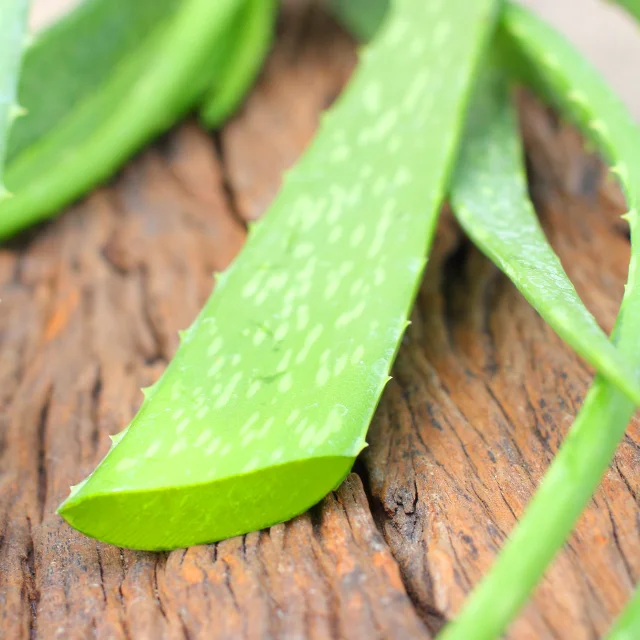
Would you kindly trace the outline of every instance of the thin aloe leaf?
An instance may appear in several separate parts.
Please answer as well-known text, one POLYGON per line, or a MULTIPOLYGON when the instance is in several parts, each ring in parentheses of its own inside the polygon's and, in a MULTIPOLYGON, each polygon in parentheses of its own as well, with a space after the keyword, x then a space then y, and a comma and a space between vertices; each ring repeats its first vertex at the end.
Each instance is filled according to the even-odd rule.
POLYGON ((179 350, 158 383, 148 390, 142 408, 99 466, 61 505, 59 512, 71 525, 93 537, 130 548, 165 549, 218 540, 284 521, 306 510, 340 484, 365 444, 366 432, 395 357, 422 274, 460 132, 472 77, 493 24, 496 0, 428 2, 397 0, 383 30, 365 52, 346 90, 324 119, 318 135, 289 175, 265 219, 252 228, 247 244, 229 269, 218 277, 215 291, 193 325, 183 335, 179 350))
POLYGON ((23 110, 17 99, 17 87, 23 53, 25 48, 27 16, 29 4, 27 0, 0 0, 0 202, 8 195, 3 185, 3 168, 5 160, 8 135, 17 118, 22 114, 23 110))
POLYGON ((50 133, 22 153, 7 169, 6 182, 15 195, 0 205, 0 240, 26 226, 53 215, 62 207, 112 175, 126 159, 146 142, 169 127, 189 109, 202 94, 211 79, 202 73, 216 43, 225 31, 239 5, 239 0, 189 0, 180 4, 176 13, 150 36, 145 43, 127 56, 100 89, 87 97, 77 109, 50 133))
POLYGON ((607 635, 605 640, 638 640, 640 637, 640 585, 638 585, 635 590, 634 594, 617 620, 607 635))
POLYGON ((273 41, 278 5, 277 0, 247 0, 235 20, 231 33, 235 36, 225 57, 225 65, 220 71, 212 87, 204 98, 200 112, 203 123, 209 128, 214 129, 220 126, 238 107, 255 81, 273 41))
MULTIPOLYGON (((523 517, 514 530, 491 570, 472 593, 459 615, 442 633, 443 640, 492 639, 498 637, 517 613, 572 530, 580 514, 592 496, 612 459, 635 409, 634 404, 603 376, 598 375, 576 420, 523 517)), ((621 102, 603 79, 573 46, 554 30, 525 9, 508 3, 502 15, 502 29, 527 68, 535 70, 535 76, 546 94, 554 95, 563 109, 599 147, 613 166, 624 190, 630 210, 626 217, 631 229, 632 254, 627 285, 612 340, 640 372, 640 273, 640 227, 637 214, 640 197, 640 129, 621 102)))
POLYGON ((560 337, 600 372, 638 404, 640 399, 634 373, 623 355, 609 341, 581 300, 545 236, 528 195, 523 153, 515 108, 512 101, 510 83, 505 72, 492 65, 488 65, 477 81, 450 188, 451 203, 455 217, 476 246, 508 276, 523 295, 560 337))

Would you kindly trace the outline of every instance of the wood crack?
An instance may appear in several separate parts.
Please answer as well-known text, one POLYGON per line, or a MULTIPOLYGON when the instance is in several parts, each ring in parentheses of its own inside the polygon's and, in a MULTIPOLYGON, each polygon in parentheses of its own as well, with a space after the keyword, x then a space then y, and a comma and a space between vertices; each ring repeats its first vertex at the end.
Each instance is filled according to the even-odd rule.
POLYGON ((614 460, 613 466, 624 484, 627 490, 635 502, 640 505, 640 499, 636 492, 631 485, 629 480, 625 474, 621 469, 618 461, 614 460))
POLYGON ((629 584, 632 588, 636 582, 636 578, 630 562, 623 548, 619 537, 617 524, 609 503, 609 502, 605 496, 604 500, 611 528, 613 538, 613 542, 622 564, 623 565, 629 581, 629 584))
POLYGON ((29 614, 28 633, 30 640, 36 638, 37 623, 38 603, 40 599, 40 593, 37 586, 37 582, 33 533, 31 519, 27 516, 28 534, 28 539, 26 553, 23 563, 23 584, 22 597, 28 602, 29 614))
POLYGON ((141 264, 138 271, 142 304, 142 316, 152 338, 154 346, 153 353, 146 357, 145 364, 152 365, 161 362, 167 362, 169 349, 165 339, 161 331, 154 320, 151 310, 151 300, 147 282, 148 278, 147 267, 141 264))
POLYGON ((41 523, 44 518, 45 507, 47 495, 48 483, 46 452, 46 446, 48 415, 52 400, 54 386, 50 385, 47 390, 45 396, 40 412, 36 431, 37 443, 37 474, 38 478, 37 487, 37 500, 39 520, 41 523))
POLYGON ((234 186, 229 176, 224 149, 224 141, 219 133, 213 133, 213 149, 221 167, 221 173, 222 191, 225 197, 228 209, 235 221, 246 231, 248 227, 247 221, 242 214, 238 205, 234 186))

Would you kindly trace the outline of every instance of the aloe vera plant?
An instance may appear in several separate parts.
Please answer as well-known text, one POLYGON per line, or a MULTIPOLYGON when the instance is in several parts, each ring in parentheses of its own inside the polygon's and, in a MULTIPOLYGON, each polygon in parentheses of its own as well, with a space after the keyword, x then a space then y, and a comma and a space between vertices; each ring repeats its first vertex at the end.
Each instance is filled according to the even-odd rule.
MULTIPOLYGON (((619 390, 602 376, 598 375, 576 420, 525 513, 490 571, 472 594, 457 619, 443 631, 444 640, 495 638, 500 634, 521 606, 572 529, 607 468, 634 412, 634 406, 619 390)), ((640 371, 640 329, 636 320, 640 315, 640 227, 638 223, 638 207, 640 196, 640 130, 622 104, 599 75, 577 51, 550 27, 523 8, 510 4, 505 7, 501 23, 504 35, 513 47, 512 54, 523 56, 521 68, 533 70, 537 88, 547 95, 553 95, 562 109, 604 153, 620 181, 629 205, 629 212, 625 217, 631 228, 632 255, 627 286, 613 336, 614 343, 640 371)))
POLYGON ((510 96, 510 82, 504 70, 491 62, 478 79, 450 188, 451 202, 454 214, 469 237, 512 281, 525 297, 560 336, 599 371, 637 402, 635 374, 622 355, 611 343, 582 303, 556 255, 546 239, 527 193, 523 154, 515 109, 510 96))
MULTIPOLYGON (((81 77, 78 83, 80 89, 70 90, 59 108, 43 108, 43 113, 18 135, 13 158, 7 169, 6 183, 16 196, 0 204, 0 240, 30 224, 54 214, 63 206, 111 175, 125 159, 145 142, 171 125, 190 107, 209 85, 210 76, 202 73, 240 4, 238 0, 223 0, 213 3, 206 0, 189 0, 180 4, 169 20, 162 21, 139 46, 132 47, 116 65, 106 54, 103 72, 113 70, 95 92, 81 77), (77 107, 74 96, 79 93, 82 99, 77 107), (42 131, 53 126, 45 137, 42 131)), ((150 24, 155 24, 162 13, 159 4, 144 15, 150 24)), ((66 54, 72 55, 75 49, 71 48, 66 54)), ((81 13, 86 23, 91 20, 81 13)))
POLYGON ((192 327, 183 334, 181 346, 160 381, 148 390, 140 412, 90 477, 74 490, 58 511, 73 526, 94 537, 128 547, 158 549, 216 540, 283 521, 307 509, 339 484, 364 446, 368 424, 385 385, 421 275, 458 139, 471 81, 494 19, 495 0, 417 3, 412 0, 397 0, 379 36, 366 51, 348 88, 324 119, 318 136, 287 179, 265 220, 253 228, 245 248, 229 270, 218 277, 214 293, 192 327))
POLYGON ((8 195, 3 185, 3 169, 9 132, 14 122, 23 111, 17 100, 17 87, 20 67, 26 39, 26 28, 28 4, 27 0, 0 0, 0 202, 8 195))

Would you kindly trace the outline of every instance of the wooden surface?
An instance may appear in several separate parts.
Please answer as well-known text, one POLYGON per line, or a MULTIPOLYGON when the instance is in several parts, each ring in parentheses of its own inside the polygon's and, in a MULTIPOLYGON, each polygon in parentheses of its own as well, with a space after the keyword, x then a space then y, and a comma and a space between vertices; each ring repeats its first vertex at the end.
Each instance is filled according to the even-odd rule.
MULTIPOLYGON (((222 543, 161 554, 131 552, 95 542, 68 528, 54 512, 70 486, 85 476, 109 448, 108 436, 124 428, 141 402, 140 387, 157 379, 177 345, 177 330, 188 325, 211 290, 211 272, 225 267, 242 246, 246 221, 260 216, 275 194, 283 171, 293 163, 315 130, 319 114, 338 94, 355 60, 351 42, 329 21, 314 11, 291 12, 261 80, 243 110, 218 136, 210 137, 188 122, 141 154, 112 182, 58 219, 0 248, 0 638, 429 638, 452 616, 492 561, 528 501, 576 413, 593 374, 558 340, 501 274, 473 248, 446 214, 402 349, 368 437, 370 445, 341 489, 296 521, 222 543)), ((635 422, 578 528, 509 635, 513 638, 591 639, 602 634, 640 577, 640 429, 635 422)), ((599 163, 583 152, 576 135, 529 101, 523 110, 534 197, 548 233, 587 305, 609 331, 623 290, 629 248, 618 191, 603 181, 599 163)))

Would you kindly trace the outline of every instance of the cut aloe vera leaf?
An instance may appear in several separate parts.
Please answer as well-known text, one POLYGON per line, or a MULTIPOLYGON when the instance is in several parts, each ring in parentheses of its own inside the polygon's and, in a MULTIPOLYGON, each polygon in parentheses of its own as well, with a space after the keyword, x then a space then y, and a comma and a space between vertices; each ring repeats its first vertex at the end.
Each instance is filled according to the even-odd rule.
POLYGON ((240 0, 223 0, 213 3, 202 0, 189 0, 182 3, 169 20, 162 21, 140 45, 126 55, 99 89, 91 92, 48 133, 23 150, 7 168, 6 181, 15 196, 0 205, 0 240, 33 223, 55 214, 64 206, 113 174, 127 158, 151 138, 168 128, 194 104, 210 83, 207 64, 240 5, 240 0))
POLYGON ((640 585, 638 585, 635 590, 634 594, 616 621, 607 635, 605 640, 638 640, 640 637, 640 585))
POLYGON ((510 83, 504 71, 492 65, 486 68, 477 81, 450 188, 451 203, 455 217, 476 246, 508 276, 522 294, 566 343, 632 399, 636 404, 640 404, 640 395, 634 372, 623 355, 612 344, 583 304, 563 268, 559 259, 547 241, 527 192, 524 158, 516 112, 511 96, 510 83))
POLYGON ((277 0, 245 0, 245 4, 239 12, 232 30, 233 38, 225 55, 225 65, 220 70, 212 87, 204 99, 200 112, 203 123, 210 129, 218 128, 238 107, 255 81, 273 41, 278 5, 277 0))
MULTIPOLYGON (((572 530, 579 516, 592 496, 612 459, 635 409, 634 404, 603 376, 598 375, 577 418, 526 511, 491 569, 469 598, 459 615, 441 634, 442 640, 493 639, 499 636, 521 607, 572 530)), ((554 95, 566 115, 575 121, 599 147, 614 166, 625 192, 630 210, 626 217, 630 225, 632 252, 627 285, 612 340, 640 374, 640 255, 640 228, 637 211, 640 200, 640 130, 624 106, 601 77, 574 47, 555 31, 528 11, 508 3, 503 13, 501 26, 516 55, 523 56, 524 68, 535 71, 536 85, 547 95, 554 95)))
POLYGON ((366 431, 389 375, 421 277, 459 136, 473 74, 494 22, 497 2, 490 0, 417 3, 413 0, 397 0, 384 29, 366 51, 346 91, 322 121, 319 133, 288 177, 263 222, 253 227, 241 255, 218 280, 214 293, 190 329, 184 333, 179 350, 158 383, 148 390, 141 411, 93 473, 63 503, 58 511, 73 526, 91 536, 126 547, 157 550, 210 542, 285 521, 309 508, 340 483, 365 445, 366 431))
POLYGON ((17 97, 17 89, 22 57, 25 48, 28 7, 28 0, 0 0, 0 202, 8 195, 3 185, 3 169, 6 153, 8 136, 16 120, 23 112, 23 108, 19 105, 17 97))

